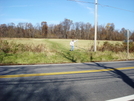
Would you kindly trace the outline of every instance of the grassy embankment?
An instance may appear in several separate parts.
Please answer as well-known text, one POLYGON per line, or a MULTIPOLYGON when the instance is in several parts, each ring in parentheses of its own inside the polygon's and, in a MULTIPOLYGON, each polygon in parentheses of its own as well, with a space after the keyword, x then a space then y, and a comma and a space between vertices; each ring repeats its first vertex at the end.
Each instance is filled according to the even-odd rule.
MULTIPOLYGON (((122 60, 126 59, 126 52, 118 52, 118 53, 110 51, 106 51, 102 52, 98 51, 96 53, 92 52, 92 49, 93 41, 87 40, 80 40, 74 44, 76 45, 75 50, 76 51, 69 51, 70 48, 69 43, 72 40, 66 39, 2 39, 1 43, 0 44, 1 45, 0 48, 1 48, 0 53, 0 64, 32 64, 51 63, 64 63, 77 62, 75 63, 81 62, 100 61, 107 61, 122 60)), ((134 53, 130 53, 129 59, 134 59, 134 53)), ((98 41, 98 46, 102 46, 104 42, 105 41, 98 41)), ((121 42, 112 41, 108 41, 113 44, 119 43, 117 44, 121 44, 121 42)))

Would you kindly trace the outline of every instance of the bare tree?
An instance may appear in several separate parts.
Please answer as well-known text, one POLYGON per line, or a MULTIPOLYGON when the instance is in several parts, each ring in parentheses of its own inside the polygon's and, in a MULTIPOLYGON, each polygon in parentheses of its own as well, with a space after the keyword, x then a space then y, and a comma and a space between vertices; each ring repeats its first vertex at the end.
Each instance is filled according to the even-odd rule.
POLYGON ((16 36, 19 37, 24 37, 25 35, 25 30, 24 32, 25 24, 26 23, 18 23, 17 27, 17 31, 16 36))
POLYGON ((114 26, 115 27, 113 23, 107 23, 106 28, 106 30, 108 38, 106 38, 112 40, 113 35, 112 35, 114 30, 114 26))
MULTIPOLYGON (((75 38, 84 39, 88 39, 93 40, 94 38, 94 26, 93 26, 89 23, 77 22, 73 23, 73 21, 69 19, 63 19, 65 20, 58 24, 55 24, 47 25, 47 22, 41 22, 41 24, 36 24, 36 26, 33 26, 32 23, 18 23, 16 27, 14 23, 5 24, 1 24, 0 27, 0 37, 21 37, 34 38, 34 37, 38 38, 42 38, 42 37, 46 38, 50 37, 48 38, 70 38, 77 39, 75 38)), ((117 30, 115 30, 115 26, 114 23, 107 23, 107 25, 105 26, 99 25, 98 28, 98 32, 97 39, 102 40, 123 40, 125 39, 124 34, 126 33, 126 29, 124 28, 121 29, 121 31, 117 30)), ((134 40, 134 33, 130 38, 134 40)))
POLYGON ((71 24, 72 26, 72 21, 69 19, 64 19, 64 20, 61 24, 63 27, 64 33, 63 34, 63 38, 67 38, 66 39, 68 38, 68 33, 70 30, 71 24))
POLYGON ((47 38, 48 30, 47 22, 43 22, 45 21, 41 22, 42 30, 42 35, 46 38, 47 38))
POLYGON ((7 29, 8 29, 6 24, 1 24, 0 27, 0 36, 2 37, 6 37, 7 35, 6 36, 7 29))
POLYGON ((75 34, 76 38, 77 38, 81 39, 81 35, 80 28, 80 23, 78 22, 75 23, 75 27, 76 33, 75 34))
POLYGON ((27 34, 29 38, 33 38, 34 36, 34 28, 32 24, 33 23, 26 23, 25 28, 26 26, 25 31, 27 34))
POLYGON ((89 39, 90 30, 92 26, 91 25, 90 23, 86 23, 85 34, 86 39, 89 39))

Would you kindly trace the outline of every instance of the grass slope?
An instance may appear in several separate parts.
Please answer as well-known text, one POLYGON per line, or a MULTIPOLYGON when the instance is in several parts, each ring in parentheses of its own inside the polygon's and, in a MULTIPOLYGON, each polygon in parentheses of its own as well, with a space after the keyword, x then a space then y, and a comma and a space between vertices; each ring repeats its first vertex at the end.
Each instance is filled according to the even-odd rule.
MULTIPOLYGON (((116 53, 111 51, 99 52, 99 51, 95 53, 96 52, 92 52, 93 41, 89 40, 80 40, 74 44, 76 46, 74 51, 69 51, 70 49, 69 42, 72 40, 68 39, 1 39, 5 41, 3 44, 1 41, 0 60, 0 64, 33 64, 52 63, 68 63, 73 62, 77 63, 81 62, 100 61, 110 61, 126 59, 126 52, 120 52, 116 53)), ((131 53, 129 56, 130 59, 134 59, 134 53, 131 53)), ((101 46, 104 42, 105 41, 98 41, 98 45, 101 46)), ((110 41, 110 43, 114 44, 118 43, 114 41, 110 41)), ((119 43, 121 44, 121 42, 118 42, 119 43)))

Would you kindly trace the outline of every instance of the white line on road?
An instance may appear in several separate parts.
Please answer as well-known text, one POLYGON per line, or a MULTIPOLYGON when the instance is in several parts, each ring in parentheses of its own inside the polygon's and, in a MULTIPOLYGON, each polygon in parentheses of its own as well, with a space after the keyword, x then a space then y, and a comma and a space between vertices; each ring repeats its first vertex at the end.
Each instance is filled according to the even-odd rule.
POLYGON ((130 95, 128 96, 127 96, 119 98, 108 100, 106 101, 134 101, 134 95, 130 95))
MULTIPOLYGON (((26 65, 27 64, 21 65, 6 65, 0 66, 1 67, 20 67, 25 66, 29 67, 33 66, 31 67, 36 66, 34 67, 39 66, 47 66, 60 65, 72 65, 85 64, 94 64, 94 62, 86 62, 88 63, 70 63, 56 64, 40 64, 26 65)), ((106 64, 111 63, 122 63, 125 62, 123 63, 128 62, 132 62, 133 64, 134 61, 112 61, 110 62, 95 62, 96 63, 108 63, 106 64)))

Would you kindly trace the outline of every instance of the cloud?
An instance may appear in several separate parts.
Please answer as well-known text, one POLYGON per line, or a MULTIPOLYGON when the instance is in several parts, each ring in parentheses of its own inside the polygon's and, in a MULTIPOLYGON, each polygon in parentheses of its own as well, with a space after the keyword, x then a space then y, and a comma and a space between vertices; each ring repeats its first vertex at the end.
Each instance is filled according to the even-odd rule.
POLYGON ((17 19, 14 18, 12 19, 8 19, 8 22, 12 22, 16 23, 23 22, 29 22, 29 20, 27 19, 15 18, 17 19))
POLYGON ((85 8, 86 9, 88 9, 90 14, 94 15, 94 8, 88 7, 87 4, 78 2, 76 3, 78 4, 85 8))
POLYGON ((1 8, 18 8, 23 7, 27 7, 38 6, 36 5, 13 5, 9 6, 1 6, 1 8))
POLYGON ((94 15, 94 9, 89 7, 86 7, 92 15, 93 13, 94 15))
POLYGON ((0 17, 5 16, 5 14, 0 14, 0 17))
POLYGON ((28 5, 15 5, 11 6, 8 6, 12 8, 13 7, 28 7, 28 5))
MULTIPOLYGON (((78 2, 76 3, 80 5, 89 11, 89 15, 90 14, 94 16, 95 12, 95 11, 94 7, 88 7, 90 6, 85 3, 82 3, 78 2)), ((99 14, 98 17, 100 16, 99 14)))

